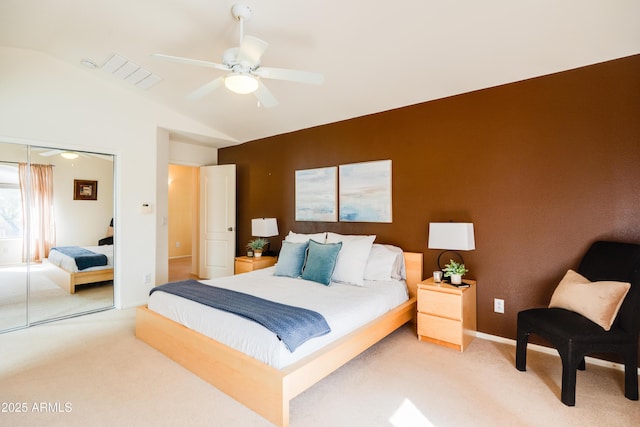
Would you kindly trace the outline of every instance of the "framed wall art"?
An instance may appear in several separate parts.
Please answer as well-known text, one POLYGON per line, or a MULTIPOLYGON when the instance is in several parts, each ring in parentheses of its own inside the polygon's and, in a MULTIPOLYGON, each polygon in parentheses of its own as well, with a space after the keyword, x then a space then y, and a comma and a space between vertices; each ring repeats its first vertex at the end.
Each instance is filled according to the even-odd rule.
POLYGON ((295 171, 295 221, 318 221, 333 222, 337 221, 337 167, 332 167, 302 170, 295 171))
POLYGON ((384 160, 349 164, 339 166, 339 206, 339 220, 347 222, 375 222, 392 223, 392 187, 391 183, 392 173, 392 165, 391 160, 384 160))
POLYGON ((97 200, 97 188, 98 182, 89 180, 74 180, 74 200, 97 200))

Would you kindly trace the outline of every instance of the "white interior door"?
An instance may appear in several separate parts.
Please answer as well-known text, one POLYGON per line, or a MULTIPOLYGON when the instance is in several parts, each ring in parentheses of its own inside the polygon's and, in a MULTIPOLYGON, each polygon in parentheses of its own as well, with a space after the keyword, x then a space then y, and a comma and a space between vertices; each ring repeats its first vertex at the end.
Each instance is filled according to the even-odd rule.
POLYGON ((234 271, 235 245, 236 235, 236 165, 220 165, 200 167, 200 229, 201 233, 200 250, 199 277, 204 278, 211 278, 232 275, 234 271))

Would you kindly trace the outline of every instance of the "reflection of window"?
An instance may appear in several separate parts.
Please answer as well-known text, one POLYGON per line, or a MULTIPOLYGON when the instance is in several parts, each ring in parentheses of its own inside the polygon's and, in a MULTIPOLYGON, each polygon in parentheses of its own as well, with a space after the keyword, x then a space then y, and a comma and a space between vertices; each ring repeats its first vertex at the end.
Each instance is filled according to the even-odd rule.
POLYGON ((22 234, 20 204, 20 192, 18 187, 8 188, 0 185, 0 238, 21 238, 22 234))
POLYGON ((16 167, 11 167, 3 165, 0 175, 0 239, 5 238, 22 238, 21 209, 21 199, 18 181, 18 171, 16 167))

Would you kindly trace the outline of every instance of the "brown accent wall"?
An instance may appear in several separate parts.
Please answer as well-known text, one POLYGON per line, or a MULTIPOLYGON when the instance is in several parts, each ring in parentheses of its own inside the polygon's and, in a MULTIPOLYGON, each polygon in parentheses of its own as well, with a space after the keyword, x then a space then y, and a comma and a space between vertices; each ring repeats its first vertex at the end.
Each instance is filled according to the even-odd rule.
POLYGON ((569 268, 574 268, 587 247, 596 239, 611 239, 640 243, 640 54, 630 57, 560 73, 259 140, 219 150, 219 164, 238 164, 238 251, 242 251, 250 236, 250 219, 256 217, 277 217, 282 236, 271 240, 276 249, 289 229, 299 232, 333 231, 348 234, 377 233, 377 242, 395 243, 407 250, 425 253, 425 277, 435 268, 438 251, 426 249, 429 221, 469 221, 475 224, 477 250, 463 253, 470 277, 478 280, 478 327, 481 332, 515 339, 517 311, 547 304, 558 281, 569 268), (294 221, 294 174, 296 170, 391 158, 393 167, 393 224, 298 222, 294 221), (505 299, 505 314, 493 314, 493 298, 505 299))

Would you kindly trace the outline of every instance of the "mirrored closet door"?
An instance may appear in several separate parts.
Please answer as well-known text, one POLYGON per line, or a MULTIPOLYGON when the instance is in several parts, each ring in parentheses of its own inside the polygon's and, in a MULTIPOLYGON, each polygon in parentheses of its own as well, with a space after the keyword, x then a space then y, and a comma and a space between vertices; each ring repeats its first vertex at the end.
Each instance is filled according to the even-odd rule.
POLYGON ((0 331, 28 326, 28 264, 22 260, 22 249, 23 245, 21 197, 19 185, 18 167, 19 163, 26 163, 28 159, 28 147, 23 145, 9 144, 0 142, 0 331))
POLYGON ((114 251, 113 220, 115 195, 114 190, 114 156, 90 152, 70 151, 54 148, 0 142, 0 332, 28 326, 35 324, 111 308, 114 304, 114 251))

